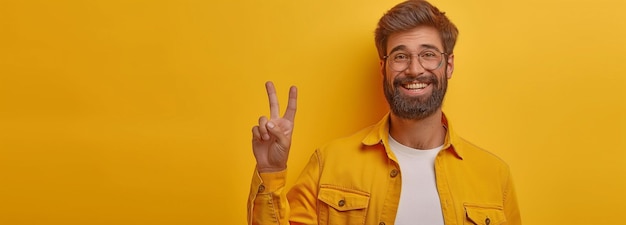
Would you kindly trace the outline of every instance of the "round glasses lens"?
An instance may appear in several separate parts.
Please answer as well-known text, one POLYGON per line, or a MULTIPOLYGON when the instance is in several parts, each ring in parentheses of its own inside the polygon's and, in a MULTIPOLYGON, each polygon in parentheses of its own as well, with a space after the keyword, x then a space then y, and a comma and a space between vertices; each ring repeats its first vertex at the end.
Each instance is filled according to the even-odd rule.
POLYGON ((419 55, 419 62, 422 66, 424 68, 429 70, 433 70, 439 68, 441 64, 442 60, 442 54, 438 52, 430 50, 422 51, 419 55))
POLYGON ((411 55, 408 54, 403 52, 397 52, 393 54, 388 58, 391 65, 391 68, 395 71, 399 72, 403 71, 407 69, 411 61, 411 55))

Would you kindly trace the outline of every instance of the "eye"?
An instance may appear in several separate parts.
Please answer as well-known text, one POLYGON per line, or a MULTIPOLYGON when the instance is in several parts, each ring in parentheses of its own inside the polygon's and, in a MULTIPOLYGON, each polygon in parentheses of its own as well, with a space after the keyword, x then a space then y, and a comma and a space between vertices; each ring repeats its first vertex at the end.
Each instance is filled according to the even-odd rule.
POLYGON ((398 53, 394 55, 393 58, 394 61, 408 61, 410 58, 408 54, 402 53, 398 53))
POLYGON ((438 56, 438 54, 432 51, 425 51, 420 54, 420 55, 422 58, 429 59, 436 59, 438 56))

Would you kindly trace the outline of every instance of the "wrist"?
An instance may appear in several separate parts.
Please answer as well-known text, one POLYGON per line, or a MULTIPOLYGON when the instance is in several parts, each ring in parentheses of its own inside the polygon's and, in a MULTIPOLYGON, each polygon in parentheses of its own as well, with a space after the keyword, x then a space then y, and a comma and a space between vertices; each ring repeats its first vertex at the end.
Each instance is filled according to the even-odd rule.
POLYGON ((257 171, 260 173, 271 173, 278 172, 286 170, 286 165, 281 167, 265 167, 257 165, 257 171))

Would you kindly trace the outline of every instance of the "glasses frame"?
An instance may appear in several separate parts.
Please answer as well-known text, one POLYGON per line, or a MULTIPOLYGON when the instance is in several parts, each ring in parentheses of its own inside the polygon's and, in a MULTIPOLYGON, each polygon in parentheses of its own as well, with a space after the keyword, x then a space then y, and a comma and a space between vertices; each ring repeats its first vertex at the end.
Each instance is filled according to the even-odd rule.
MULTIPOLYGON (((408 57, 409 57, 408 61, 402 70, 397 69, 397 66, 393 66, 403 63, 404 62, 396 62, 396 61, 392 59, 388 64, 390 64, 390 68, 396 72, 400 72, 404 71, 409 68, 411 64, 413 61, 414 56, 417 56, 417 60, 420 66, 425 69, 428 70, 435 70, 441 68, 441 66, 445 63, 443 63, 447 57, 445 57, 449 54, 444 52, 439 52, 438 50, 430 49, 425 49, 416 54, 411 54, 407 53, 408 57), (439 63, 438 64, 435 68, 428 68, 424 66, 421 60, 422 60, 422 55, 426 52, 435 52, 441 54, 441 58, 439 63)), ((392 58, 389 57, 392 55, 386 55, 382 57, 387 61, 392 58)))

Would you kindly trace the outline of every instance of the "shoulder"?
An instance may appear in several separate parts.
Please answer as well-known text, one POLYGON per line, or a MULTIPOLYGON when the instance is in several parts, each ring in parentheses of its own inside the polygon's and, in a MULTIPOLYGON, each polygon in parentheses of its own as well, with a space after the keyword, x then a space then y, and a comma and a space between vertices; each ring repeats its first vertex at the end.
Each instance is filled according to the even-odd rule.
POLYGON ((363 141, 378 127, 375 125, 371 125, 360 130, 348 136, 337 138, 325 144, 318 148, 318 154, 325 156, 334 155, 338 156, 347 154, 350 155, 372 147, 364 144, 363 141))
POLYGON ((452 144, 453 148, 457 151, 460 152, 464 162, 471 165, 475 165, 483 167, 491 167, 489 168, 497 167, 506 171, 508 171, 508 165, 505 161, 495 154, 488 150, 484 149, 465 139, 461 137, 457 137, 452 144))

